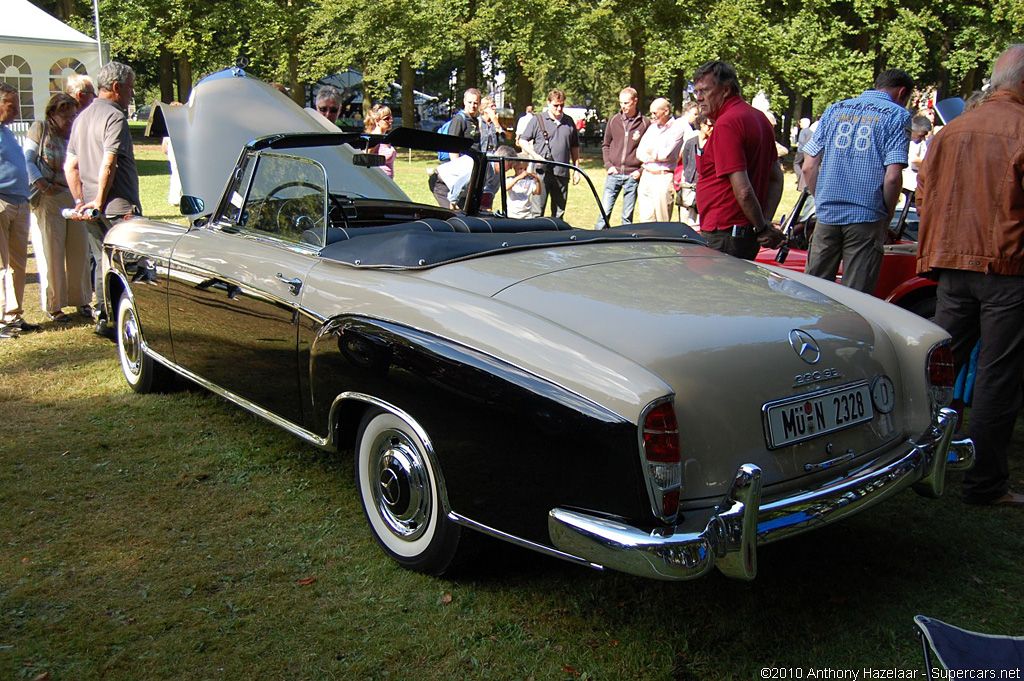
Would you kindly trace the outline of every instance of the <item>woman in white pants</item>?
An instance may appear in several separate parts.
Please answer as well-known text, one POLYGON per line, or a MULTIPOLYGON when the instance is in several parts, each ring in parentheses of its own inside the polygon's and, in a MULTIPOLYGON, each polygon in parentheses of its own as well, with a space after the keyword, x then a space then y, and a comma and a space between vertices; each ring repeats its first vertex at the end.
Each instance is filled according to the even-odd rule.
POLYGON ((49 319, 62 323, 69 322, 71 318, 61 309, 68 306, 77 307, 81 311, 88 307, 92 295, 89 267, 89 247, 85 228, 81 223, 64 218, 61 211, 75 206, 65 178, 63 168, 67 143, 72 123, 79 108, 74 98, 60 92, 51 97, 45 108, 45 120, 34 122, 26 135, 24 148, 30 182, 33 186, 32 209, 38 228, 38 235, 33 234, 34 247, 40 279, 41 304, 49 319))

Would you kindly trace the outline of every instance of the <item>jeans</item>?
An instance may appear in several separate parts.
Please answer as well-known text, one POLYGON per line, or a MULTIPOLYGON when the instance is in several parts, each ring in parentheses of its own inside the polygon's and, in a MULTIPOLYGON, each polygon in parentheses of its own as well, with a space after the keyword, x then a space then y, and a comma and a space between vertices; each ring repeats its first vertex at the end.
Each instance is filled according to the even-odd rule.
POLYGON ((981 339, 968 433, 976 445, 976 465, 964 473, 962 484, 963 501, 985 505, 1005 494, 1008 489, 1009 473, 1007 457, 1010 442, 1021 400, 1021 378, 1024 371, 1024 277, 955 270, 939 270, 935 322, 950 333, 956 373, 968 362, 975 344, 981 339))
MULTIPOLYGON (((620 191, 623 197, 622 206, 622 225, 632 224, 633 215, 637 197, 638 180, 627 174, 613 174, 606 177, 602 203, 606 215, 610 219, 614 205, 620 191)), ((599 216, 594 228, 600 230, 610 226, 603 218, 599 216)))

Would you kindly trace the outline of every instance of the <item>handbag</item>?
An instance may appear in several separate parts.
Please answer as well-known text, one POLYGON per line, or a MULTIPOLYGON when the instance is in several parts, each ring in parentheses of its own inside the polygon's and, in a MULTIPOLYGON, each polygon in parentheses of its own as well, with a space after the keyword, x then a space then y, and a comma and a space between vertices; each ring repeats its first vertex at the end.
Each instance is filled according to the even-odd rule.
MULTIPOLYGON (((34 162, 39 172, 42 179, 52 185, 56 174, 45 160, 43 154, 44 145, 49 132, 47 123, 43 120, 43 133, 39 145, 39 151, 34 162)), ((31 207, 34 208, 38 205, 41 193, 37 186, 33 183, 30 190, 29 201, 31 207)))

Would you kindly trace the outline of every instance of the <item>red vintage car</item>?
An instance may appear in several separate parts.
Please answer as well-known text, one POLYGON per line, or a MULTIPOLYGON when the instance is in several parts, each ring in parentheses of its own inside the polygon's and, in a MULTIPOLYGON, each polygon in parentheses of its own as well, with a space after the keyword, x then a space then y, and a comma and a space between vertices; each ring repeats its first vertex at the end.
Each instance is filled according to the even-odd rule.
MULTIPOLYGON (((885 245, 881 271, 878 282, 873 295, 927 318, 934 317, 936 298, 936 282, 916 274, 917 234, 917 214, 914 207, 913 192, 904 190, 900 205, 892 223, 889 242, 885 245)), ((813 228, 814 216, 813 197, 804 189, 793 209, 784 219, 780 226, 787 235, 787 253, 783 260, 778 249, 762 249, 755 260, 763 264, 779 264, 786 269, 803 272, 807 258, 807 236, 813 228)))

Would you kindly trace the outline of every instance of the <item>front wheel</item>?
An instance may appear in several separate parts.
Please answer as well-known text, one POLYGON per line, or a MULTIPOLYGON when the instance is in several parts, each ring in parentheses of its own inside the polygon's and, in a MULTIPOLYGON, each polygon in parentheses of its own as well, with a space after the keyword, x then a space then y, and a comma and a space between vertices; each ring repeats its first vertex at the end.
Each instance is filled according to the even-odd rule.
POLYGON ((427 447, 415 429, 403 419, 392 413, 374 410, 363 419, 356 442, 355 463, 355 476, 363 508, 370 527, 377 541, 392 558, 405 568, 432 575, 440 575, 452 564, 458 546, 461 529, 446 517, 441 498, 439 475, 427 453, 427 447))
POLYGON ((118 305, 116 335, 119 358, 123 374, 128 384, 135 392, 142 393, 156 392, 164 389, 170 384, 171 374, 167 368, 155 362, 145 353, 141 328, 133 302, 127 293, 122 293, 118 305))

